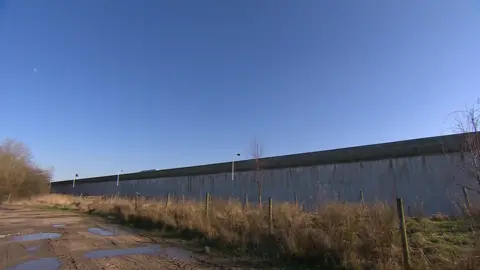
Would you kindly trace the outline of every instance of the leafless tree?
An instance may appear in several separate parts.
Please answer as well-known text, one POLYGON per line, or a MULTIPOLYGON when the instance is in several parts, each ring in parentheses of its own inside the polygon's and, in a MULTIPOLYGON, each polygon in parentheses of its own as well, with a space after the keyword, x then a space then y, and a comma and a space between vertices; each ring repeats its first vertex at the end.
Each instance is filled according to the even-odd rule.
POLYGON ((480 127, 480 111, 477 106, 480 105, 480 99, 476 101, 478 105, 461 111, 456 111, 451 114, 454 118, 454 131, 462 134, 461 149, 465 162, 463 166, 473 181, 474 185, 463 186, 468 189, 480 193, 480 127))
POLYGON ((32 155, 29 149, 22 143, 9 139, 3 142, 0 146, 0 198, 7 196, 28 196, 47 191, 49 182, 51 179, 52 171, 42 169, 35 165, 32 160, 32 155))
POLYGON ((262 204, 262 182, 261 163, 261 159, 263 154, 263 150, 261 145, 257 139, 258 138, 254 137, 251 142, 249 152, 252 158, 254 159, 255 163, 254 179, 253 180, 257 187, 258 204, 260 208, 262 204))
POLYGON ((13 158, 17 161, 20 161, 24 163, 29 165, 32 164, 32 156, 31 152, 28 148, 27 146, 20 142, 16 141, 12 139, 6 139, 0 146, 0 151, 1 153, 11 155, 9 156, 13 158))

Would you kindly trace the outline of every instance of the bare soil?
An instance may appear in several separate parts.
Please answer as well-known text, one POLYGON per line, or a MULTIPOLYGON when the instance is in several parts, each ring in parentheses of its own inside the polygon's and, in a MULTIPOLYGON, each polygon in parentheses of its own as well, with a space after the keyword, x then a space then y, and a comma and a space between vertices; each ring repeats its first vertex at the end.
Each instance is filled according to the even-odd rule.
POLYGON ((111 223, 107 223, 101 218, 68 211, 20 206, 0 205, 0 269, 141 269, 214 269, 214 267, 208 264, 193 252, 180 243, 170 240, 163 240, 111 223), (48 236, 52 237, 52 233, 60 234, 58 238, 42 239, 20 239, 22 235, 27 237, 38 236, 48 236), (108 235, 99 235, 88 231, 93 228, 99 228, 106 231, 108 235), (149 250, 150 247, 153 251, 146 254, 139 250, 149 250), (50 233, 50 235, 34 235, 38 233, 50 233))

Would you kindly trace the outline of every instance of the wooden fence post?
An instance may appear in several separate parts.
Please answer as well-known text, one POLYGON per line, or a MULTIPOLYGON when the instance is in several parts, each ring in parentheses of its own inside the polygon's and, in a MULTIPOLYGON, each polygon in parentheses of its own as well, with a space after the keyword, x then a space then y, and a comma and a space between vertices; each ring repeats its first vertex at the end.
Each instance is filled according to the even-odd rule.
POLYGON ((362 204, 364 204, 364 195, 363 190, 360 190, 360 199, 362 204))
POLYGON ((296 208, 298 206, 298 202, 296 192, 294 192, 294 204, 296 208))
POLYGON ((206 193, 205 202, 205 218, 209 219, 208 218, 209 208, 210 194, 208 193, 206 193))
POLYGON ((167 194, 165 209, 165 214, 169 213, 168 212, 168 208, 170 201, 170 193, 167 194))
POLYGON ((137 200, 138 202, 138 197, 139 193, 137 192, 136 191, 134 200, 135 204, 135 211, 139 210, 138 209, 138 204, 137 200))
POLYGON ((268 210, 269 218, 269 233, 272 234, 273 230, 273 206, 272 197, 269 197, 269 212, 268 210))
POLYGON ((244 198, 244 209, 248 208, 249 203, 248 200, 248 193, 245 193, 244 198))
POLYGON ((399 224, 401 236, 403 253, 403 265, 405 270, 409 270, 410 268, 409 248, 408 243, 406 231, 405 219, 404 212, 403 201, 400 197, 396 199, 397 207, 397 211, 399 219, 399 224))
POLYGON ((469 198, 467 189, 464 187, 462 187, 463 194, 465 199, 465 203, 467 208, 467 211, 470 212, 471 207, 469 198))

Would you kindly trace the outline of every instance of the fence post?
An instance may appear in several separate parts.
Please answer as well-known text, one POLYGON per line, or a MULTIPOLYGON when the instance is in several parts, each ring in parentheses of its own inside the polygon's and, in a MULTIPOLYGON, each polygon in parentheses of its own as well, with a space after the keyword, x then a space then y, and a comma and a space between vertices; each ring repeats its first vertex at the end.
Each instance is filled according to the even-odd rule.
POLYGON ((410 268, 409 249, 406 231, 405 219, 404 212, 403 201, 400 197, 396 199, 397 207, 397 211, 399 219, 399 224, 401 235, 403 254, 403 262, 404 268, 405 270, 409 270, 410 268))
POLYGON ((165 212, 167 215, 168 211, 168 207, 170 202, 170 193, 167 193, 166 203, 165 208, 165 212))
POLYGON ((268 210, 269 218, 269 233, 272 234, 273 230, 273 206, 272 197, 269 197, 269 202, 268 200, 269 206, 269 212, 268 210))
POLYGON ((298 206, 298 202, 296 192, 294 192, 294 202, 296 208, 298 206))
POLYGON ((134 200, 135 202, 135 211, 139 210, 138 209, 138 205, 137 200, 138 202, 138 197, 139 193, 137 192, 136 191, 134 200))
POLYGON ((465 203, 468 211, 470 211, 471 207, 469 198, 467 190, 465 187, 462 187, 463 195, 464 193, 465 203))
POLYGON ((363 190, 360 190, 360 199, 362 204, 364 204, 364 195, 363 190))
POLYGON ((209 208, 210 194, 208 193, 206 193, 205 202, 205 217, 208 219, 209 208))
POLYGON ((248 193, 245 193, 244 198, 244 207, 245 209, 248 208, 249 203, 248 198, 248 193))

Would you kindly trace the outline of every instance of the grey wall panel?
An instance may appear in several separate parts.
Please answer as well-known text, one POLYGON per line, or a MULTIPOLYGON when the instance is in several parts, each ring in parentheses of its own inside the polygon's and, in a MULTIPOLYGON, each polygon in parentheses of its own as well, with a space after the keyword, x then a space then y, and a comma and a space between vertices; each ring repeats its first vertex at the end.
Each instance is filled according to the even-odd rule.
MULTIPOLYGON (((260 158, 262 168, 267 170, 274 169, 302 167, 306 167, 320 165, 350 163, 354 162, 378 160, 442 154, 462 152, 465 140, 476 135, 472 133, 467 133, 425 138, 363 146, 297 154, 273 157, 260 158)), ((125 174, 121 175, 121 179, 128 179, 132 180, 162 178, 185 176, 210 175, 221 173, 229 173, 231 170, 231 162, 224 162, 224 163, 169 169, 138 172, 125 174)), ((235 170, 238 172, 255 170, 256 166, 255 159, 235 161, 235 170)), ((118 175, 109 175, 82 179, 82 182, 107 182, 116 181, 118 175)), ((72 179, 61 182, 72 182, 72 179)))
MULTIPOLYGON (((305 203, 307 209, 313 209, 315 205, 320 205, 330 201, 351 202, 359 202, 361 189, 366 202, 385 202, 393 204, 395 196, 403 197, 407 211, 428 214, 439 212, 448 213, 455 213, 459 210, 455 208, 463 199, 460 185, 474 183, 465 168, 465 161, 460 153, 449 153, 436 155, 407 157, 378 160, 288 168, 281 168, 261 171, 259 176, 262 184, 262 197, 265 202, 269 196, 278 201, 293 201, 295 192, 299 202, 305 203)), ((118 193, 123 196, 133 196, 136 192, 149 197, 158 196, 163 197, 168 193, 203 200, 206 192, 210 192, 214 197, 228 199, 229 197, 243 199, 246 192, 251 203, 257 203, 257 185, 254 171, 236 172, 234 181, 231 180, 231 173, 222 173, 133 180, 124 179, 120 181, 120 186, 116 187, 116 181, 104 182, 87 182, 77 181, 74 189, 70 184, 60 183, 51 186, 54 192, 90 195, 113 195, 118 193)), ((471 201, 479 200, 478 195, 471 193, 471 201)))

